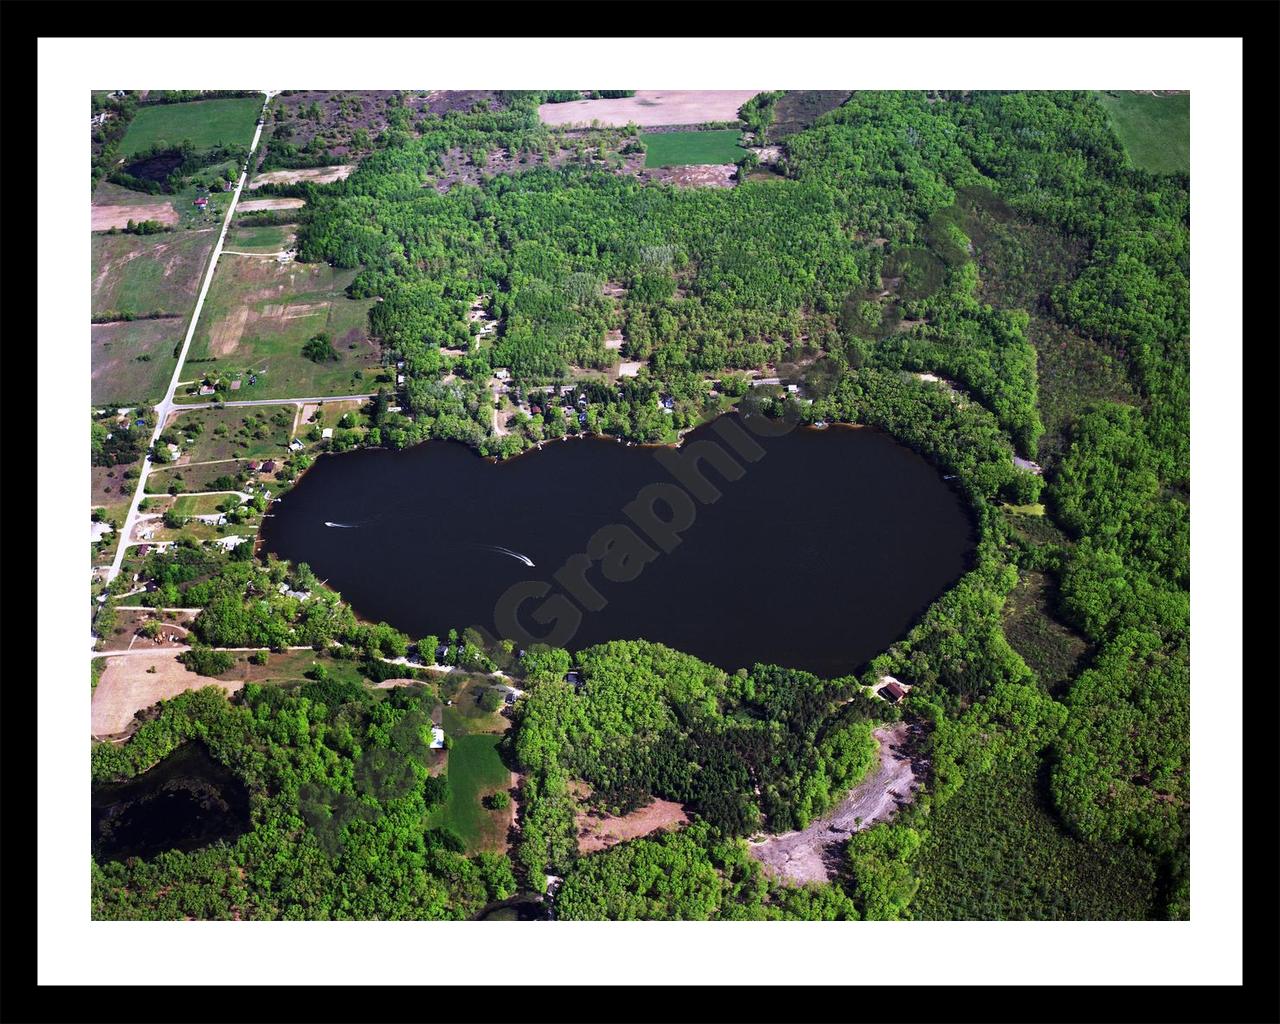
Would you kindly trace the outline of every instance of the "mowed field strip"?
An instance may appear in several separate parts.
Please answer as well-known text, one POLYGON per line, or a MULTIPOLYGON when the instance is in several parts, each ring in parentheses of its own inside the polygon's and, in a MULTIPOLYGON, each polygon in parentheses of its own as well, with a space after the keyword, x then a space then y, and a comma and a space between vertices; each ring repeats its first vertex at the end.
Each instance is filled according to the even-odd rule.
POLYGON ((683 165, 709 165, 732 164, 744 156, 747 151, 739 146, 740 133, 735 129, 724 130, 696 131, 648 134, 642 138, 647 148, 645 166, 649 168, 683 165))
POLYGON ((738 120, 738 108, 762 90, 638 90, 633 97, 548 103, 538 107, 540 121, 549 125, 588 125, 597 120, 601 125, 621 127, 633 123, 641 127, 693 124, 738 120))

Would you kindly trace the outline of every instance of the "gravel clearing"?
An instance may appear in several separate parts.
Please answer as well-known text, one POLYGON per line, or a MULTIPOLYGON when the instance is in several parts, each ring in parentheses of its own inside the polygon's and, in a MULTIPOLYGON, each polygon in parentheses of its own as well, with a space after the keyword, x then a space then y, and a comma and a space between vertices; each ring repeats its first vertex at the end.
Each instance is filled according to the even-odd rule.
POLYGON ((762 863, 767 871, 788 881, 801 884, 830 881, 840 854, 840 848, 851 833, 888 819, 901 807, 910 802, 918 785, 917 762, 908 751, 910 726, 904 721, 875 730, 874 734, 880 744, 880 763, 875 772, 853 790, 830 814, 814 821, 804 830, 769 836, 761 841, 748 843, 749 854, 762 863))

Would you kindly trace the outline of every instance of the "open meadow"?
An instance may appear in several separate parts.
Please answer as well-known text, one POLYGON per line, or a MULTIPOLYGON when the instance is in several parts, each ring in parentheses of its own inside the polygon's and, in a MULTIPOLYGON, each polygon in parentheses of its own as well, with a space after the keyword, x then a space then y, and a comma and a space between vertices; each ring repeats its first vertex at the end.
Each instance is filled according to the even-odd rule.
POLYGON ((249 146, 262 104, 260 97, 206 99, 183 103, 150 105, 141 107, 130 123, 119 148, 120 156, 127 157, 146 151, 159 142, 177 145, 188 139, 199 151, 223 144, 249 146))
POLYGON ((368 312, 374 300, 351 300, 344 295, 357 270, 338 270, 323 264, 280 263, 268 257, 226 255, 220 260, 193 339, 190 359, 214 361, 199 369, 244 380, 235 394, 237 400, 372 392, 380 364, 380 352, 367 330, 368 312), (316 362, 302 354, 308 340, 325 333, 332 344, 332 355, 316 362))
POLYGON ((148 236, 95 234, 92 238, 92 314, 99 315, 114 311, 137 315, 157 311, 187 315, 193 307, 216 234, 211 230, 169 232, 148 236))
POLYGON ((1116 132, 1135 167, 1154 173, 1189 173, 1190 125, 1190 96, 1186 93, 1171 95, 1116 91, 1098 93, 1099 99, 1108 112, 1116 132))
POLYGON ((152 404, 163 398, 176 364, 175 349, 180 343, 187 323, 187 316, 91 325, 91 400, 94 405, 117 405, 128 403, 152 404))

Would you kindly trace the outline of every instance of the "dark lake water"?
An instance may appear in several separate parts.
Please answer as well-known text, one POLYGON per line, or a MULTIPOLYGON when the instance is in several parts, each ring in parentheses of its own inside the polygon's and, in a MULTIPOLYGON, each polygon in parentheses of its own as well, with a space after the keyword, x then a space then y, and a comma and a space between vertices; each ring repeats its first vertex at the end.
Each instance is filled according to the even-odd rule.
POLYGON ((386 621, 415 637, 476 625, 525 646, 539 637, 576 650, 610 639, 646 638, 688 652, 730 671, 762 661, 833 675, 854 671, 890 644, 968 567, 975 533, 968 508, 925 459, 871 428, 794 429, 772 439, 755 435, 760 421, 728 416, 695 430, 676 451, 591 439, 555 443, 505 463, 490 463, 460 444, 433 441, 401 452, 366 450, 320 457, 263 523, 263 548, 290 560, 305 561, 366 619, 386 621), (735 470, 739 478, 725 479, 708 456, 735 470), (612 524, 614 529, 589 549, 594 534, 612 524), (702 488, 699 475, 721 493, 718 499, 702 488), (661 483, 662 496, 641 489, 661 483), (662 460, 682 460, 674 472, 662 460))
POLYGON ((94 857, 99 861, 122 860, 135 856, 148 860, 164 850, 192 851, 222 838, 232 839, 249 830, 249 795, 243 783, 226 767, 212 758, 202 743, 185 744, 148 771, 125 782, 94 785, 91 797, 94 857))

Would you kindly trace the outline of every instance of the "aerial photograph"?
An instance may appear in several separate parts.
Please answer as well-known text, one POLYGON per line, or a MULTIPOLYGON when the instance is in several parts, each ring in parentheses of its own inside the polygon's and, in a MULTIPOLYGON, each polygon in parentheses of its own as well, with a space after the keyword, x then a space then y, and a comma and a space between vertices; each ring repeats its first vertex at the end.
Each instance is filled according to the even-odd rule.
POLYGON ((87 89, 91 175, 90 633, 67 640, 90 665, 90 819, 92 921, 538 921, 686 921, 1188 921, 1190 917, 1190 91, 190 89, 87 89))

